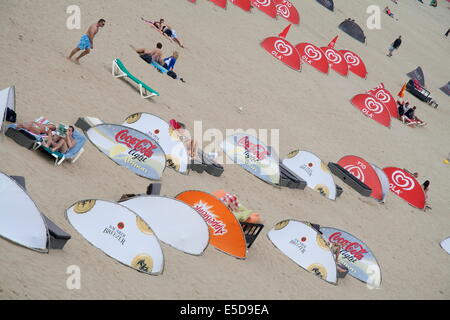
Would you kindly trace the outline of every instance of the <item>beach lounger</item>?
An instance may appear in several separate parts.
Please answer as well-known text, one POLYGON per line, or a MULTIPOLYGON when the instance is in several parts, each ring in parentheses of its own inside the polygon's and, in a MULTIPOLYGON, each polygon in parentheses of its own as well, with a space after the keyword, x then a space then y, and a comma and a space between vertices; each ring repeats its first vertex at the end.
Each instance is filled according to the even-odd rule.
POLYGON ((372 194, 372 189, 365 184, 354 176, 348 171, 336 163, 329 162, 328 166, 331 172, 338 177, 348 185, 356 191, 363 196, 368 197, 372 194))
POLYGON ((264 225, 260 224, 256 224, 245 222, 240 222, 242 229, 244 233, 247 245, 247 248, 250 248, 264 227, 264 225))
POLYGON ((67 159, 70 163, 75 163, 79 158, 84 151, 84 146, 86 139, 83 134, 80 133, 76 130, 74 130, 73 137, 76 142, 77 142, 75 146, 71 148, 64 154, 57 151, 53 151, 49 148, 42 145, 42 141, 36 142, 32 149, 36 150, 40 150, 50 155, 54 158, 56 167, 60 165, 67 159))
POLYGON ((117 58, 113 60, 112 67, 112 75, 116 78, 127 77, 139 85, 140 90, 140 94, 143 99, 155 96, 160 96, 160 94, 156 91, 144 83, 129 72, 123 64, 120 59, 117 58))
MULTIPOLYGON (((47 217, 42 214, 48 229, 50 237, 50 249, 63 249, 68 240, 72 239, 71 238, 70 234, 69 234, 63 230, 47 217)), ((26 191, 25 177, 21 176, 9 176, 13 179, 26 191)))

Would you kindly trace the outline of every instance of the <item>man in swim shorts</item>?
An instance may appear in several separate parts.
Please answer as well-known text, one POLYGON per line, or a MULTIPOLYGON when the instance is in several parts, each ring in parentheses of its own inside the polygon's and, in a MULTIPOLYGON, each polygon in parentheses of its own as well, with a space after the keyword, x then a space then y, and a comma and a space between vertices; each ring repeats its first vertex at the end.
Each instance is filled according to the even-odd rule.
POLYGON ((87 33, 82 36, 79 43, 75 49, 73 49, 68 59, 71 60, 74 55, 78 52, 82 50, 85 50, 76 58, 75 63, 79 64, 79 60, 86 55, 90 53, 90 50, 94 48, 93 45, 93 39, 100 29, 98 28, 104 27, 106 22, 104 19, 100 19, 97 23, 91 25, 88 30, 87 33))

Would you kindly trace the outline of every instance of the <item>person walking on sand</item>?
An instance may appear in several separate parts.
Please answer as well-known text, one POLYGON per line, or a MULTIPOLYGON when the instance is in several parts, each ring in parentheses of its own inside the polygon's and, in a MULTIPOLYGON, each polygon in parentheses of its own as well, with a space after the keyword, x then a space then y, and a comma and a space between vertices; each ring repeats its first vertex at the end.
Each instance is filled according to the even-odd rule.
POLYGON ((100 19, 98 22, 91 25, 86 33, 81 38, 79 43, 75 49, 73 49, 68 59, 71 60, 74 55, 78 52, 82 50, 85 50, 76 58, 75 63, 79 64, 79 60, 86 55, 90 53, 90 50, 94 48, 93 44, 95 44, 93 40, 96 35, 100 29, 100 28, 104 27, 106 22, 104 19, 100 19))
POLYGON ((398 49, 400 46, 402 42, 401 37, 400 35, 391 45, 389 48, 389 54, 386 56, 391 57, 392 57, 392 53, 393 51, 398 49))

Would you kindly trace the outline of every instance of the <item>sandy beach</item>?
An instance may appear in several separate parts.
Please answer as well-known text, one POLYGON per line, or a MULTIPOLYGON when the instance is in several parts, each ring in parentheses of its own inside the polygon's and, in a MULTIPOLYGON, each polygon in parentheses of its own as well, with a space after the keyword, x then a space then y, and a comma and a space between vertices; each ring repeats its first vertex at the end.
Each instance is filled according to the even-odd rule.
MULTIPOLYGON (((291 27, 287 40, 294 44, 305 41, 324 47, 338 34, 336 48, 353 50, 364 60, 368 70, 367 80, 352 74, 344 78, 332 70, 326 76, 305 63, 300 73, 288 68, 261 48, 260 43, 266 37, 278 35, 289 23, 282 18, 272 19, 255 8, 249 14, 229 2, 226 11, 205 0, 193 4, 184 0, 80 0, 81 30, 68 30, 66 9, 73 2, 62 0, 2 0, 0 4, 0 58, 1 64, 0 89, 15 85, 18 122, 28 121, 43 115, 56 122, 72 124, 80 117, 91 116, 112 123, 122 123, 127 116, 136 112, 148 112, 167 120, 175 117, 193 131, 195 121, 200 121, 203 131, 214 128, 225 134, 227 129, 279 129, 279 157, 283 158, 296 148, 313 152, 325 162, 336 162, 345 155, 357 155, 381 167, 395 166, 419 173, 419 181, 431 180, 429 199, 432 209, 425 212, 414 208, 392 193, 388 194, 385 205, 363 197, 335 177, 344 192, 336 201, 330 201, 312 190, 279 189, 265 183, 236 165, 227 164, 221 178, 193 172, 186 176, 166 168, 162 180, 162 195, 173 197, 184 190, 201 190, 207 192, 224 189, 237 195, 244 205, 262 214, 265 228, 250 249, 246 260, 239 260, 222 253, 210 246, 201 257, 189 256, 162 243, 166 268, 161 276, 149 276, 123 266, 88 243, 65 219, 65 210, 80 199, 92 198, 116 201, 124 193, 143 193, 150 182, 115 164, 88 142, 79 161, 55 167, 48 157, 21 147, 7 137, 0 137, 0 171, 6 174, 25 176, 28 192, 41 211, 73 237, 62 250, 53 250, 48 254, 40 254, 0 239, 0 299, 376 299, 450 299, 450 256, 438 244, 450 235, 450 166, 442 162, 450 151, 450 99, 439 88, 449 81, 450 40, 443 35, 450 26, 450 4, 440 0, 437 8, 414 1, 377 1, 382 10, 388 4, 398 21, 381 13, 381 30, 370 30, 366 27, 368 0, 335 0, 335 13, 329 11, 314 1, 292 0, 301 16, 300 25, 291 27), (347 277, 334 286, 308 273, 275 248, 267 238, 267 233, 278 221, 291 218, 345 230, 364 241, 375 254, 382 271, 381 289, 372 290, 356 279, 347 277), (382 82, 395 96, 408 79, 406 74, 418 66, 424 70, 426 86, 440 105, 436 110, 406 92, 405 100, 418 107, 415 114, 429 124, 423 128, 411 128, 394 119, 389 129, 366 117, 349 102, 352 97, 378 86, 382 82), (176 50, 181 54, 174 70, 187 82, 176 81, 160 73, 140 59, 130 46, 153 49, 157 42, 162 42, 164 57, 176 50), (106 25, 96 36, 94 50, 77 65, 66 58, 90 25, 101 18, 106 19, 106 25), (134 75, 157 90, 162 96, 142 100, 135 85, 111 76, 111 62, 119 57, 134 75), (185 48, 181 48, 141 21, 141 16, 153 20, 162 18, 175 29, 185 48), (355 19, 365 32, 367 44, 359 43, 337 28, 348 17, 355 19), (68 290, 66 270, 72 264, 81 268, 81 290, 68 290), (388 47, 401 34, 403 45, 388 59, 388 47)), ((203 140, 203 148, 210 147, 211 141, 203 140)))

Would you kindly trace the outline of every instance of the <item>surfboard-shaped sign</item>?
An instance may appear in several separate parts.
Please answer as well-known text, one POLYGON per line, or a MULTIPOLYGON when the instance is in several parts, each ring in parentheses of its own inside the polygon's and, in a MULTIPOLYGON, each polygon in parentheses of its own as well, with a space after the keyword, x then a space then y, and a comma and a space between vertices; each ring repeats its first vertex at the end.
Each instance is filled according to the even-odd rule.
POLYGON ((450 253, 450 237, 445 239, 440 243, 441 248, 445 250, 449 255, 450 253))
POLYGON ((251 2, 252 6, 257 8, 263 12, 268 15, 272 18, 275 18, 277 15, 277 10, 273 1, 274 0, 251 0, 251 2))
POLYGON ((355 53, 351 51, 347 50, 339 50, 339 51, 344 57, 349 67, 349 71, 360 77, 365 79, 367 75, 367 70, 365 65, 362 59, 355 53))
POLYGON ((245 11, 250 11, 251 9, 251 4, 250 0, 228 0, 231 2, 235 5, 239 7, 245 11))
POLYGON ((209 241, 209 234, 208 227, 202 217, 188 205, 183 202, 174 199, 158 196, 139 196, 120 203, 139 215, 150 227, 155 233, 159 240, 179 250, 192 255, 201 255, 207 248, 209 241))
POLYGON ((150 137, 160 145, 165 154, 168 166, 173 168, 180 173, 186 174, 189 172, 188 167, 189 157, 185 146, 167 122, 157 116, 147 113, 136 113, 128 116, 123 125, 134 129, 144 133, 150 137))
POLYGON ((253 136, 242 133, 237 133, 226 138, 220 145, 227 156, 237 164, 260 179, 270 184, 277 185, 280 181, 280 173, 278 156, 274 151, 269 149, 266 145, 253 136))
POLYGON ((201 191, 187 191, 177 195, 176 199, 185 203, 197 211, 208 225, 210 234, 210 244, 220 251, 240 259, 245 259, 247 253, 246 242, 244 234, 240 224, 232 212, 218 199, 212 195, 201 191))
POLYGON ((324 53, 324 54, 327 59, 331 69, 343 76, 347 76, 348 75, 349 67, 343 54, 333 48, 329 47, 321 47, 321 49, 324 53))
POLYGON ((329 64, 327 59, 325 55, 322 50, 318 47, 310 43, 298 43, 295 47, 299 53, 302 60, 321 72, 327 74, 329 69, 329 64))
POLYGON ((371 165, 377 174, 382 186, 382 198, 381 202, 385 202, 385 199, 390 189, 389 179, 382 169, 375 165, 376 164, 371 164, 371 165))
POLYGON ((368 91, 368 94, 374 97, 379 101, 385 105, 385 106, 388 110, 392 118, 399 118, 398 109, 397 110, 397 105, 394 98, 390 92, 386 89, 385 88, 383 83, 381 83, 380 86, 368 91))
POLYGON ((312 153, 307 151, 295 150, 287 155, 287 158, 283 160, 283 164, 297 175, 307 182, 308 187, 318 192, 324 196, 332 200, 336 200, 336 185, 329 169, 323 161, 312 153))
POLYGON ((117 164, 126 168, 138 175, 153 180, 160 180, 166 164, 166 158, 164 152, 157 142, 142 132, 125 126, 110 124, 101 124, 90 128, 86 133, 89 140, 93 144, 103 153, 117 164))
POLYGON ((270 241, 282 252, 302 268, 314 274, 325 281, 335 284, 337 283, 337 272, 335 260, 329 246, 319 233, 313 228, 302 222, 290 219, 282 221, 278 223, 269 231, 267 235, 270 241))
POLYGON ((16 183, 13 179, 0 171, 0 236, 14 243, 39 252, 48 252, 48 232, 47 227, 39 209, 31 198, 21 186, 16 183))
POLYGON ((395 194, 413 206, 420 209, 424 209, 425 205, 425 194, 419 182, 410 174, 404 170, 396 167, 387 167, 383 169, 389 180, 390 184, 390 190, 395 194))
POLYGON ((375 288, 379 288, 381 285, 381 270, 377 261, 372 252, 366 244, 352 235, 344 231, 335 228, 321 227, 320 230, 324 239, 330 243, 335 244, 340 246, 340 252, 338 256, 338 262, 347 267, 350 275, 363 282, 375 288))
POLYGON ((91 244, 101 250, 107 255, 121 263, 138 271, 152 275, 157 275, 162 274, 164 266, 164 260, 163 253, 158 240, 153 231, 143 219, 127 208, 119 204, 102 200, 87 199, 76 203, 66 210, 66 218, 75 229, 91 244))
POLYGON ((273 2, 275 6, 277 11, 277 15, 282 17, 293 24, 299 25, 300 21, 300 17, 298 11, 294 5, 290 1, 286 0, 273 0, 273 2))
POLYGON ((373 190, 370 196, 380 201, 383 201, 383 190, 381 182, 378 175, 373 167, 365 160, 356 156, 350 155, 341 158, 337 163, 342 167, 348 171, 355 177, 373 190))
POLYGON ((216 5, 224 9, 225 9, 227 4, 227 0, 208 0, 214 3, 216 5))
POLYGON ((291 43, 285 39, 280 37, 267 37, 261 44, 262 47, 272 55, 279 60, 293 69, 300 71, 301 69, 301 62, 299 53, 295 47, 291 43))
POLYGON ((372 96, 367 94, 358 94, 352 98, 351 103, 365 115, 371 119, 375 120, 375 121, 384 126, 389 128, 391 123, 391 117, 389 112, 387 108, 382 103, 372 96))

